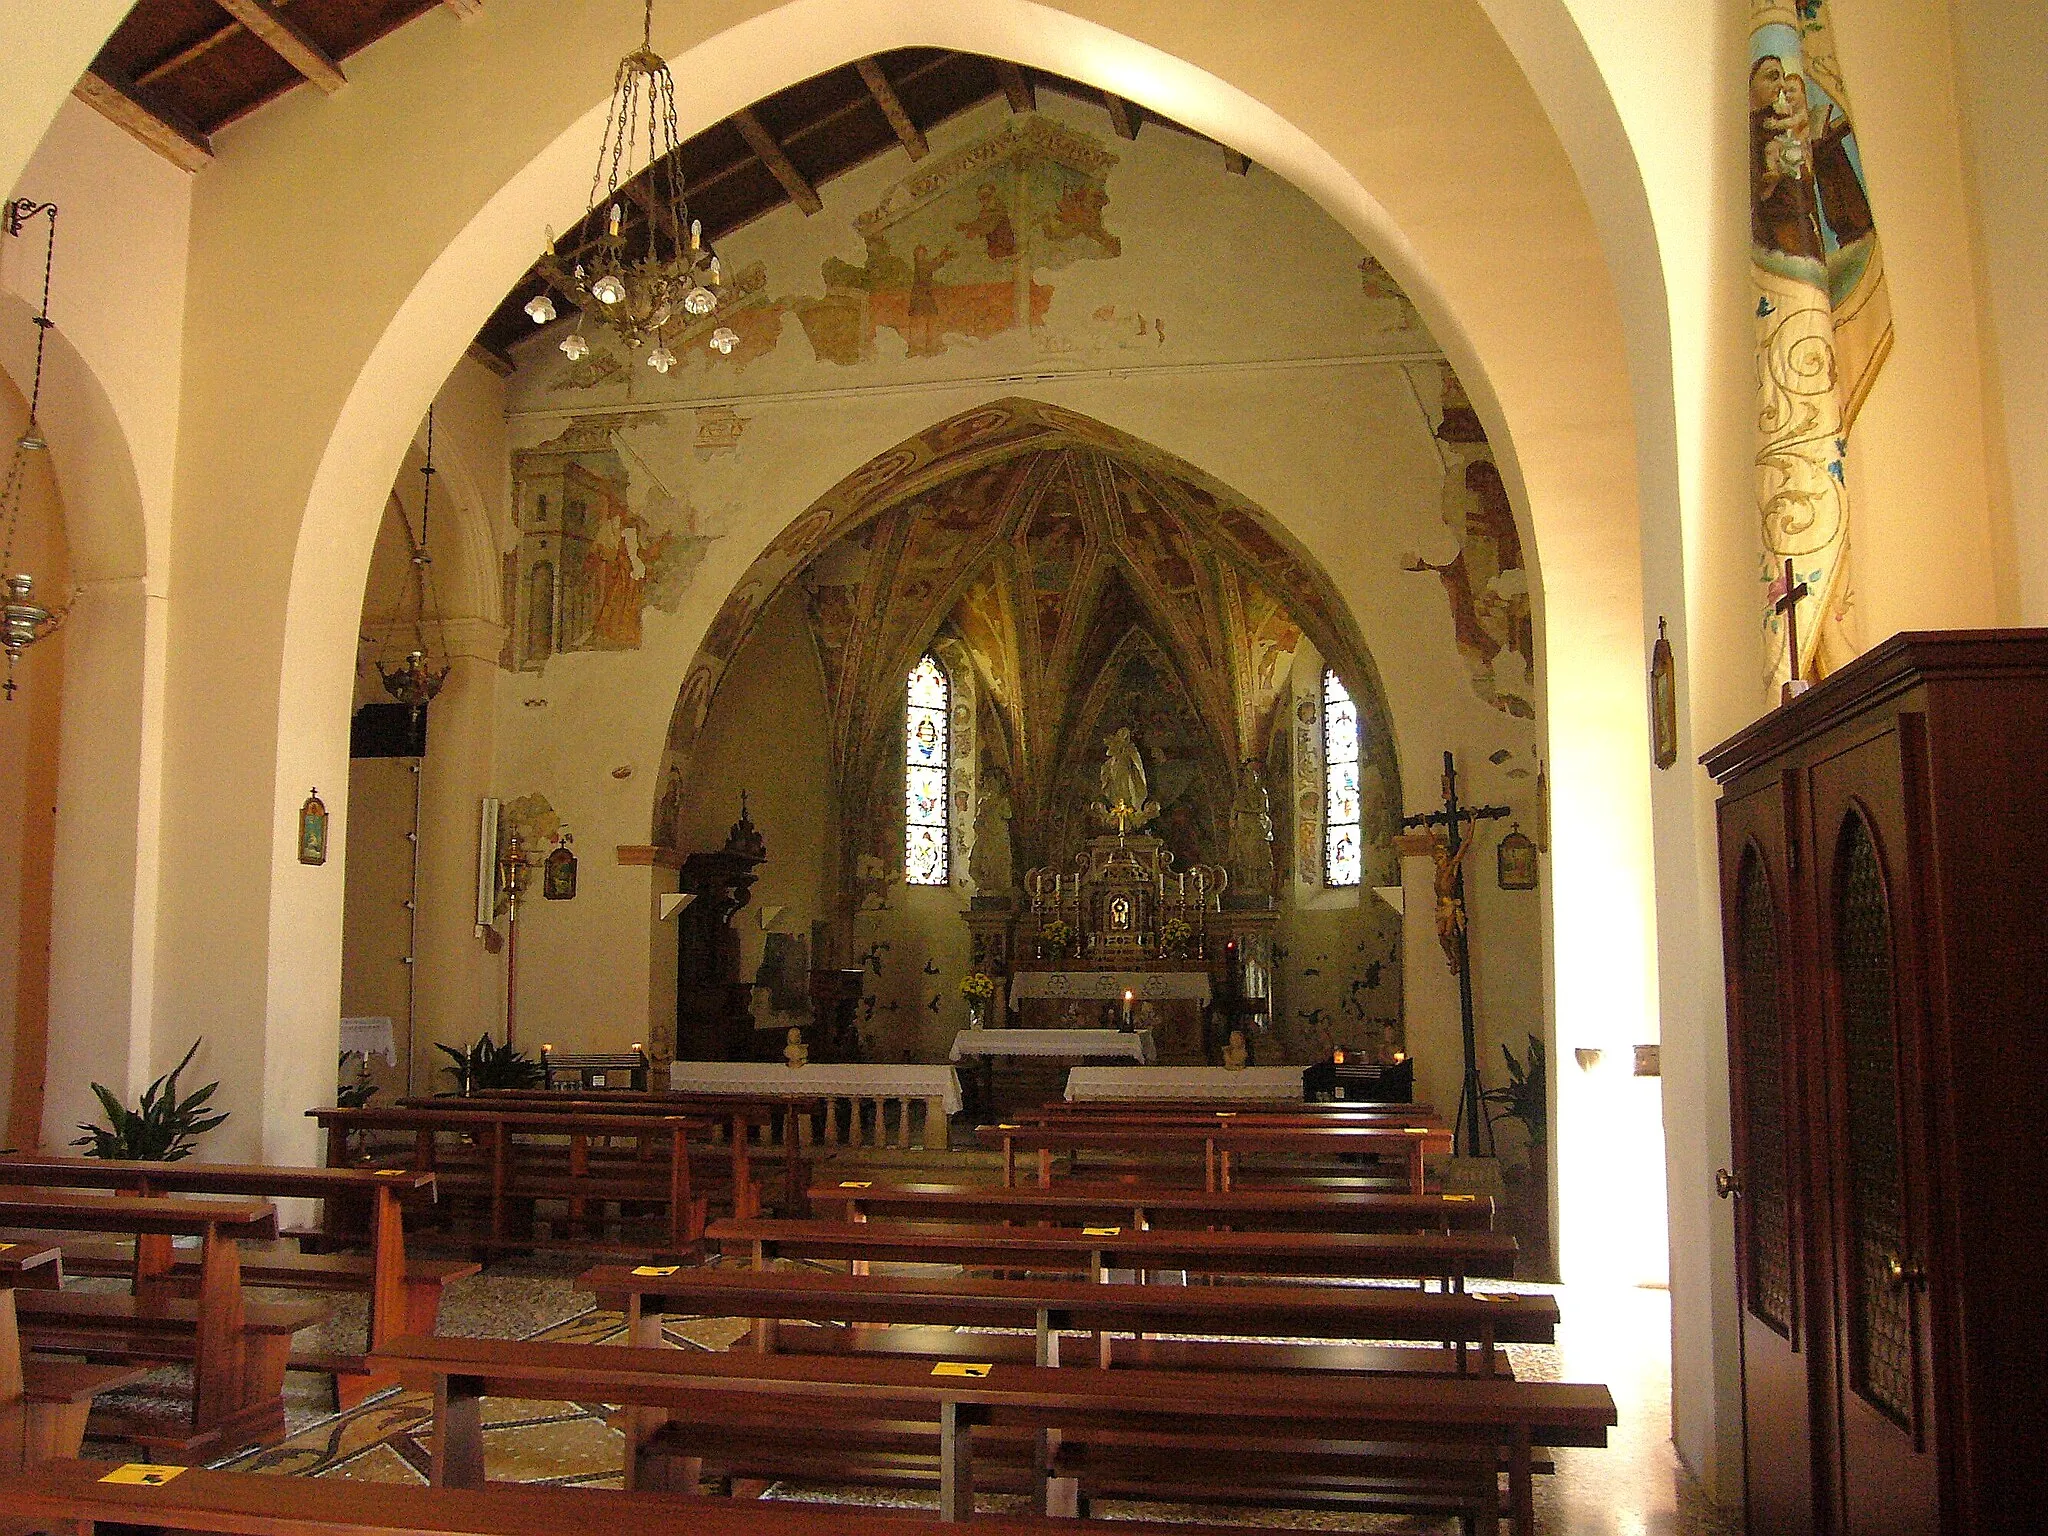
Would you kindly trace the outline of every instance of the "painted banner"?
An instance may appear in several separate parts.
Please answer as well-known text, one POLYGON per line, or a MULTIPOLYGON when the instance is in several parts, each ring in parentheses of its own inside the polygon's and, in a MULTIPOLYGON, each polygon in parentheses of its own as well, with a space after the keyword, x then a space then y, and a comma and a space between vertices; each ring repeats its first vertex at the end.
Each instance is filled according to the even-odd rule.
POLYGON ((1773 606, 1783 592, 1786 558, 1812 595, 1800 612, 1800 676, 1821 677, 1857 654, 1851 611, 1849 496, 1844 461, 1850 429, 1892 343, 1892 325, 1880 249, 1851 112, 1824 0, 1752 0, 1749 83, 1750 169, 1758 386, 1757 490, 1761 520, 1759 576, 1772 686, 1789 676, 1785 623, 1773 606))

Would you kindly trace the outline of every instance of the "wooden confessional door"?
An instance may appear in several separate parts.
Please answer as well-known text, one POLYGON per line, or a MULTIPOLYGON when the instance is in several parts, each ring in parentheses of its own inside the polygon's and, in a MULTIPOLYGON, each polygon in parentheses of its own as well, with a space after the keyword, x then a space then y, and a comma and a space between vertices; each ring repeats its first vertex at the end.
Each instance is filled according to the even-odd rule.
POLYGON ((1814 765, 1809 772, 1811 873, 1821 986, 1819 1045, 1827 1127, 1814 1179, 1824 1193, 1827 1288, 1835 1367, 1828 1381, 1824 1446, 1839 1536, 1922 1536, 1940 1529, 1934 1399, 1924 1261, 1928 1248, 1924 1008, 1921 1001, 1908 796, 1923 779, 1921 717, 1901 715, 1897 725, 1814 765))
POLYGON ((1790 782, 1779 780, 1719 807, 1734 1170, 1722 1191, 1734 1197, 1743 1381, 1746 1529, 1754 1535, 1809 1536, 1814 1530, 1809 1361, 1813 1346, 1805 1322, 1803 1168, 1807 1157, 1795 1018, 1794 960, 1800 947, 1794 933, 1785 833, 1790 782))

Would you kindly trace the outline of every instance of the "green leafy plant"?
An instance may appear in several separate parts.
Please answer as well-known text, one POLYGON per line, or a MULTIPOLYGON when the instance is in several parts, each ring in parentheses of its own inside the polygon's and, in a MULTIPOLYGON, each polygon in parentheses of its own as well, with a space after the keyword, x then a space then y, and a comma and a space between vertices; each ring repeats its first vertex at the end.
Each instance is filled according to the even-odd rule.
POLYGON ((1499 1108, 1493 1119, 1515 1119, 1523 1124, 1532 1145, 1545 1143, 1547 1128, 1547 1060, 1542 1040, 1532 1033, 1528 1038, 1527 1060, 1518 1060, 1504 1043, 1501 1047, 1510 1079, 1506 1085, 1483 1091, 1481 1096, 1484 1101, 1499 1108))
POLYGON ((108 1125, 81 1123, 77 1128, 86 1133, 70 1142, 92 1158, 128 1161, 179 1161, 191 1155, 196 1138, 219 1126, 230 1116, 224 1111, 208 1113, 203 1109, 220 1085, 216 1080, 180 1100, 177 1079, 201 1045, 197 1039, 176 1067, 150 1085, 135 1110, 126 1109, 110 1089, 94 1081, 90 1086, 107 1113, 108 1125))
POLYGON ((456 1065, 442 1069, 457 1078, 457 1093, 466 1094, 482 1090, 530 1088, 541 1085, 546 1076, 540 1063, 529 1058, 509 1043, 499 1047, 487 1030, 474 1044, 465 1050, 437 1042, 436 1048, 449 1056, 456 1065))
MULTIPOLYGON (((370 1099, 379 1091, 377 1085, 370 1081, 366 1071, 357 1081, 338 1085, 336 1103, 338 1108, 355 1109, 366 1107, 370 1099)), ((340 1066, 345 1070, 350 1052, 343 1052, 340 1056, 340 1066)))

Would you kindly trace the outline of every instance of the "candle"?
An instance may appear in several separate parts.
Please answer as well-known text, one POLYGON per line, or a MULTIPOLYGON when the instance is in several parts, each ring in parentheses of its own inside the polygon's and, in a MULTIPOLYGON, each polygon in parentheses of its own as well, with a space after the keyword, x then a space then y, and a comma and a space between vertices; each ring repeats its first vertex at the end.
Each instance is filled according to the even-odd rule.
POLYGON ((1127 988, 1123 994, 1123 1027, 1128 1030, 1132 1021, 1132 1014, 1133 992, 1127 988))

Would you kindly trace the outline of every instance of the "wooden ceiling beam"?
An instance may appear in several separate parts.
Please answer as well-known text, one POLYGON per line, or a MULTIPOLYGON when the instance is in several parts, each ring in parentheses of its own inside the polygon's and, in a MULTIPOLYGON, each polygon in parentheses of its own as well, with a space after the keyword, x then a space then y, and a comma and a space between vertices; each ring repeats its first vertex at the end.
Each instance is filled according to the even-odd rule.
POLYGON ((1012 113, 1021 114, 1036 111, 1035 89, 1017 64, 997 59, 994 63, 996 76, 1012 113))
POLYGON ((754 154, 774 176, 792 201, 808 216, 820 211, 823 205, 817 192, 789 158, 781 145, 760 121, 751 108, 743 108, 730 119, 754 154))
POLYGON ((913 162, 922 159, 928 151, 927 141, 909 115, 881 67, 872 57, 856 60, 856 68, 869 92, 913 162))
POLYGON ((1108 112, 1112 126, 1117 136, 1128 141, 1135 141, 1142 122, 1142 117, 1137 107, 1111 92, 1103 91, 1102 101, 1108 112))
POLYGON ((499 350, 489 345, 480 338, 470 343, 466 350, 467 357, 501 377, 509 377, 516 372, 516 366, 510 358, 499 350))
POLYGON ((196 172, 211 162, 213 154, 207 135, 167 110, 144 104, 129 86, 108 72, 89 70, 75 84, 73 94, 154 151, 185 171, 196 172))
POLYGON ((1246 176, 1251 165, 1248 157, 1228 146, 1220 146, 1226 170, 1232 174, 1240 176, 1246 176))
POLYGON ((670 241, 673 249, 680 251, 687 244, 687 232, 679 227, 671 209, 648 189, 647 182, 654 168, 650 167, 623 185, 619 189, 640 211, 647 220, 670 241))
POLYGON ((271 0, 214 0, 233 18, 303 76, 330 95, 346 84, 346 77, 334 59, 306 32, 282 13, 280 7, 271 0))

